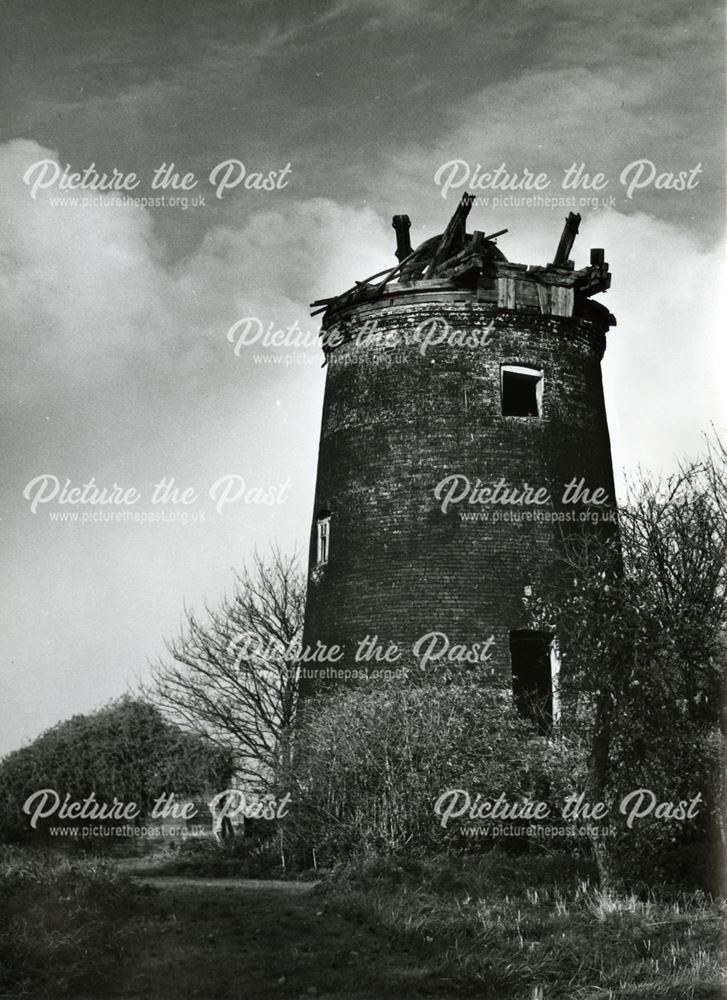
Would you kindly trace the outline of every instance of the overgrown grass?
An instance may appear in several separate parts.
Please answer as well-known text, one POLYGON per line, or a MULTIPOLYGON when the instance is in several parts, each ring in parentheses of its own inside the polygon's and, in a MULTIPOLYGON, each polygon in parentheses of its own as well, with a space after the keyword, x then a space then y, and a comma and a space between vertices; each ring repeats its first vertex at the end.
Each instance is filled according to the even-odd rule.
POLYGON ((369 859, 337 870, 327 888, 330 906, 351 917, 381 922, 396 934, 426 942, 439 957, 439 974, 456 979, 464 992, 471 989, 481 999, 530 1000, 537 997, 576 1000, 693 1000, 725 997, 724 921, 727 907, 701 893, 671 892, 668 897, 619 895, 599 890, 587 863, 563 856, 513 857, 496 851, 476 858, 446 856, 419 861, 369 859))
POLYGON ((57 858, 46 852, 0 846, 0 997, 17 999, 31 993, 56 998, 73 989, 94 988, 105 982, 124 953, 125 926, 134 909, 133 894, 127 879, 105 860, 57 858))

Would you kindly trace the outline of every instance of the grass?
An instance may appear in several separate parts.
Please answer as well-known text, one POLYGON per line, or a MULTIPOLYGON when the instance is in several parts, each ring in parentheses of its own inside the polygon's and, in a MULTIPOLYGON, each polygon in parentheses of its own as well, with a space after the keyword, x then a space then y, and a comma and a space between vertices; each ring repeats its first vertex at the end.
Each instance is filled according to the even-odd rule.
POLYGON ((310 886, 266 883, 264 888, 227 887, 219 880, 204 880, 204 885, 164 883, 160 878, 158 888, 145 897, 139 943, 128 960, 118 969, 113 997, 140 1000, 294 1000, 318 996, 323 1000, 430 1000, 459 997, 429 975, 426 965, 426 947, 399 949, 384 929, 344 919, 329 909, 310 886))
MULTIPOLYGON (((333 998, 476 997, 480 1000, 711 1000, 724 996, 723 930, 726 907, 702 893, 661 889, 659 898, 652 893, 612 893, 599 889, 590 862, 567 854, 515 855, 495 850, 488 854, 369 858, 339 866, 316 888, 277 882, 247 888, 210 880, 133 888, 109 861, 53 857, 40 851, 0 849, 0 998, 112 996, 167 1000, 182 996, 239 1000, 241 981, 250 1000, 299 997, 315 987, 319 995, 333 998)), ((170 852, 165 864, 192 866, 195 874, 208 875, 249 849, 243 846, 196 845, 170 852)))
POLYGON ((17 999, 31 993, 57 998, 72 989, 96 987, 106 982, 124 953, 128 931, 128 919, 134 911, 133 893, 126 879, 108 861, 62 858, 40 851, 2 847, 0 851, 0 898, 2 902, 0 921, 0 997, 17 999))
POLYGON ((514 857, 495 852, 475 858, 440 857, 419 862, 372 859, 338 870, 327 889, 334 906, 349 916, 379 922, 394 933, 422 940, 441 955, 440 974, 458 979, 463 991, 476 990, 479 997, 517 1000, 537 997, 582 1000, 693 1000, 725 997, 724 920, 727 908, 701 893, 671 892, 663 899, 605 892, 599 889, 587 864, 563 857, 514 857))

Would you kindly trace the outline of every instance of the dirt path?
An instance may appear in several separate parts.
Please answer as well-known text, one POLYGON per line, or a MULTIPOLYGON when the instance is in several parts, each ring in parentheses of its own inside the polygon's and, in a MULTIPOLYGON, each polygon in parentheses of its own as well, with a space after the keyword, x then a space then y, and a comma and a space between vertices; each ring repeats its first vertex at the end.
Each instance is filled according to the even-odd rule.
POLYGON ((304 894, 312 892, 318 883, 276 880, 270 879, 266 880, 242 878, 210 878, 191 876, 134 876, 134 883, 162 890, 184 889, 195 890, 214 889, 227 891, 231 889, 236 891, 245 892, 265 891, 282 893, 286 895, 304 894))
POLYGON ((317 997, 321 1000, 402 1000, 426 996, 430 1000, 453 1000, 461 995, 452 984, 439 981, 423 968, 431 954, 414 943, 392 942, 381 928, 356 923, 335 913, 310 883, 171 877, 135 878, 140 885, 141 903, 139 934, 108 997, 144 1000, 286 1000, 317 997))

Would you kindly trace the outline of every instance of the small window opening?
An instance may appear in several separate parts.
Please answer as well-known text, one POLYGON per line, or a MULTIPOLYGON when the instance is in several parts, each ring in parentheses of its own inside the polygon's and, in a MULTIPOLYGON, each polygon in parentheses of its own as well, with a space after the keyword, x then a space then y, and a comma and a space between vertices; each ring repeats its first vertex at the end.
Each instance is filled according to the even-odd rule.
POLYGON ((330 542, 330 523, 331 519, 330 514, 322 514, 317 517, 317 546, 316 563, 318 567, 327 564, 329 558, 330 542))
POLYGON ((503 365, 501 372, 501 382, 502 414, 506 416, 540 416, 542 411, 543 372, 531 367, 508 365, 503 365))
POLYGON ((526 630, 510 632, 510 648, 512 671, 513 697, 517 710, 535 723, 540 733, 547 733, 551 728, 557 713, 554 695, 558 666, 557 645, 552 633, 526 630))

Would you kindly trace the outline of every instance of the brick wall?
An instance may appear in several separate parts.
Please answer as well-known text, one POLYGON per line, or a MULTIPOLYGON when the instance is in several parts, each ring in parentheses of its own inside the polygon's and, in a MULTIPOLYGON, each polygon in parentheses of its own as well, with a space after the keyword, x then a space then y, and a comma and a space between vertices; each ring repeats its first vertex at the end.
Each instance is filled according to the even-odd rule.
POLYGON ((470 645, 494 636, 490 664, 493 680, 509 685, 508 631, 523 626, 523 588, 550 567, 561 531, 603 530, 591 523, 489 522, 461 520, 460 511, 585 511, 583 504, 561 505, 564 483, 583 477, 589 489, 602 488, 613 502, 614 488, 600 367, 606 339, 602 311, 584 304, 578 317, 545 316, 534 310, 518 311, 478 300, 473 292, 423 302, 415 295, 351 310, 336 325, 343 341, 329 355, 311 539, 304 647, 313 648, 317 642, 345 646, 345 664, 352 667, 355 647, 366 635, 377 634, 383 643, 396 642, 407 652, 418 638, 436 629, 447 634, 451 643, 470 645), (444 514, 433 490, 444 477, 457 473, 488 485, 502 478, 512 487, 546 487, 553 500, 547 507, 458 504, 444 514), (501 364, 531 365, 543 371, 542 409, 540 417, 510 417, 501 415, 501 364), (443 320, 451 331, 488 331, 485 343, 473 348, 445 342, 422 351, 421 325, 443 320), (330 558, 327 564, 316 571, 316 513, 331 512, 330 558), (375 319, 377 336, 360 332, 375 319), (389 337, 391 346, 382 346, 375 337, 389 337))

